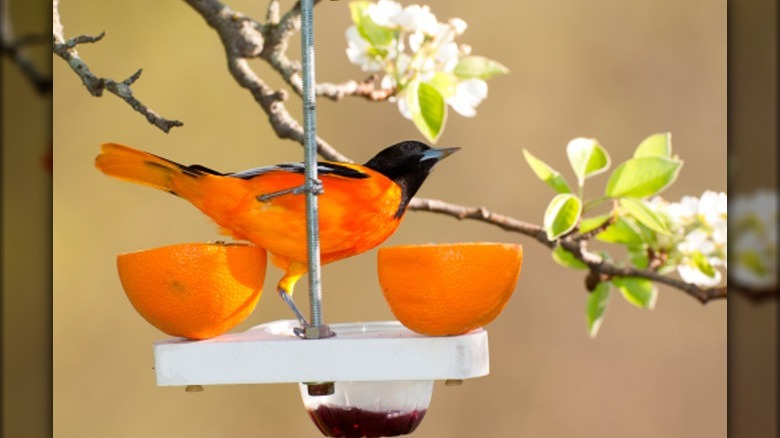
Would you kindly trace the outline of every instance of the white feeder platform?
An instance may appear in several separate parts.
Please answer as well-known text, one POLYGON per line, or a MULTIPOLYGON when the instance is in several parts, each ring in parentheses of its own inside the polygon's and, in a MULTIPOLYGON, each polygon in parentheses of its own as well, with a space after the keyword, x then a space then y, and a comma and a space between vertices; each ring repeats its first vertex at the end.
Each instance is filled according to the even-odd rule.
POLYGON ((488 335, 484 329, 477 329, 463 335, 442 337, 428 337, 414 333, 396 321, 335 324, 329 326, 337 335, 328 339, 306 340, 294 336, 293 329, 299 325, 295 320, 282 320, 256 326, 243 333, 225 334, 208 340, 194 341, 178 338, 156 342, 154 348, 156 380, 158 386, 309 382, 466 379, 484 376, 489 373, 488 335))

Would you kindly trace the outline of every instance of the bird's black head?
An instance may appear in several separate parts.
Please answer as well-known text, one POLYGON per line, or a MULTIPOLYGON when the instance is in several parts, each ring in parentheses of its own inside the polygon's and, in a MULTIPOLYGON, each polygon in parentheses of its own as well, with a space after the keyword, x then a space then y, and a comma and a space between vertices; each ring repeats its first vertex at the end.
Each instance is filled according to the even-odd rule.
POLYGON ((384 175, 392 180, 402 188, 402 199, 396 217, 402 216, 409 202, 421 186, 434 166, 441 160, 460 149, 456 147, 450 148, 432 148, 423 143, 416 141, 404 141, 388 147, 380 152, 366 163, 365 166, 384 175))

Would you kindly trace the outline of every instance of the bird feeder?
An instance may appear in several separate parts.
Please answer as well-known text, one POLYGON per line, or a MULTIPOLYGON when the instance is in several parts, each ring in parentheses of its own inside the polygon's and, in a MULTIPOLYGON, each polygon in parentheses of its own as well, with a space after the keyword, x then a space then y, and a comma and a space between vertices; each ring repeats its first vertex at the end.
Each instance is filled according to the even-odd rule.
POLYGON ((194 341, 171 339, 157 342, 154 347, 156 380, 159 386, 191 386, 233 384, 298 383, 305 408, 325 437, 393 436, 411 433, 423 419, 431 399, 434 380, 441 380, 451 383, 487 375, 489 371, 488 336, 483 328, 459 336, 429 337, 414 333, 396 321, 334 324, 330 328, 337 336, 314 340, 302 339, 296 332, 298 320, 282 320, 256 326, 242 333, 225 334, 208 340, 194 341))
POLYGON ((203 385, 236 384, 297 383, 307 412, 324 435, 336 437, 393 436, 411 433, 418 425, 427 411, 435 379, 453 383, 487 375, 489 371, 488 333, 480 328, 459 336, 429 337, 414 333, 396 321, 325 325, 322 321, 317 201, 320 185, 317 177, 314 85, 313 0, 301 0, 301 15, 305 166, 306 184, 295 192, 306 195, 309 291, 311 311, 310 322, 301 325, 301 320, 282 320, 256 326, 243 333, 224 334, 207 340, 191 341, 177 338, 157 342, 154 347, 156 381, 159 386, 185 386, 189 389, 203 385))

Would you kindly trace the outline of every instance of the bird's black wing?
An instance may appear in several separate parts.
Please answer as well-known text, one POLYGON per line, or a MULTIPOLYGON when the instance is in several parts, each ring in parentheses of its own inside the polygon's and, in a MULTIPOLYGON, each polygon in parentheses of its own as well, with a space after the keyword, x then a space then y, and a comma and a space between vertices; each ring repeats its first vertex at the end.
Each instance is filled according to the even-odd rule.
MULTIPOLYGON (((282 171, 301 174, 305 174, 305 168, 303 163, 287 163, 283 164, 254 168, 239 172, 227 174, 226 176, 243 179, 250 179, 271 172, 278 171, 282 171)), ((356 179, 360 179, 369 178, 368 174, 350 167, 331 162, 318 162, 317 169, 319 175, 330 175, 356 179)))

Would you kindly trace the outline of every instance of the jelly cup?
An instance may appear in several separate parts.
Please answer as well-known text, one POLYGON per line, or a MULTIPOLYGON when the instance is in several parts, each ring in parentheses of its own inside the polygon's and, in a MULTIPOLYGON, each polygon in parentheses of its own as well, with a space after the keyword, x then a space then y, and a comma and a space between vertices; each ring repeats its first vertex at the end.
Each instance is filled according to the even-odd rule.
POLYGON ((403 380, 395 381, 336 382, 334 394, 311 396, 305 383, 300 384, 301 395, 307 412, 324 436, 344 438, 397 436, 412 433, 421 422, 429 406, 433 389, 433 380, 403 380))

